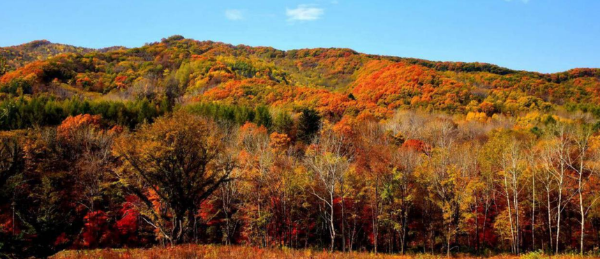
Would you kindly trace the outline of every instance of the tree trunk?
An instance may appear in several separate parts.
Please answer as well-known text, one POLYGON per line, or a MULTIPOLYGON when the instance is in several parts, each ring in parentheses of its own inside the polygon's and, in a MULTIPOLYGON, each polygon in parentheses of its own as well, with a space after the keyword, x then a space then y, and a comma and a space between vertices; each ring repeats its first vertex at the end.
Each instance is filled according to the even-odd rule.
POLYGON ((342 236, 342 251, 345 252, 346 252, 346 242, 345 227, 346 229, 345 222, 345 210, 344 206, 345 206, 344 202, 344 198, 343 181, 341 184, 341 218, 342 236))
POLYGON ((553 244, 552 235, 553 237, 552 231, 551 206, 550 196, 550 192, 549 187, 546 187, 547 197, 547 205, 548 221, 549 239, 550 249, 552 252, 553 248, 553 244))
POLYGON ((535 208, 536 202, 535 204, 536 199, 535 192, 535 175, 534 173, 532 180, 532 224, 532 250, 535 251, 535 208))
POLYGON ((511 235, 511 249, 514 254, 515 252, 515 237, 512 210, 509 188, 506 175, 504 175, 505 195, 506 195, 509 220, 511 235))
MULTIPOLYGON (((450 258, 450 249, 451 239, 451 235, 448 234, 446 240, 447 238, 447 257, 450 258)), ((448 229, 448 233, 450 233, 450 229, 448 229)))
POLYGON ((487 195, 486 196, 486 200, 485 207, 484 218, 482 226, 482 233, 484 238, 482 241, 482 246, 486 247, 485 246, 485 235, 487 219, 488 219, 489 207, 490 207, 489 202, 487 195))
POLYGON ((557 226, 556 236, 555 253, 557 254, 559 253, 560 235, 560 227, 561 219, 562 195, 562 189, 563 188, 559 187, 559 193, 557 209, 557 217, 556 228, 557 226))
POLYGON ((408 218, 407 220, 408 215, 408 211, 404 211, 402 227, 401 246, 401 253, 403 256, 405 252, 406 236, 407 224, 408 218))
POLYGON ((378 221, 379 205, 378 200, 379 194, 378 189, 379 191, 379 176, 376 177, 375 192, 374 202, 373 213, 373 222, 372 220, 373 226, 374 246, 374 251, 376 255, 378 252, 378 221))
POLYGON ((476 223, 475 230, 475 246, 477 254, 479 254, 480 247, 479 242, 479 224, 478 209, 479 207, 478 198, 475 198, 475 225, 476 223))
POLYGON ((516 232, 515 239, 515 248, 516 254, 520 254, 521 239, 520 236, 520 224, 519 209, 518 196, 518 192, 516 180, 516 179, 513 173, 513 204, 515 207, 515 220, 516 218, 515 227, 516 232))
POLYGON ((579 180, 579 200, 581 219, 581 227, 580 246, 580 255, 583 255, 584 249, 584 240, 585 220, 585 213, 583 204, 582 187, 582 182, 581 175, 580 173, 579 180))
POLYGON ((334 201, 333 194, 331 194, 330 197, 330 234, 331 240, 330 251, 332 252, 334 251, 335 241, 335 236, 336 236, 334 220, 335 220, 334 213, 334 201))

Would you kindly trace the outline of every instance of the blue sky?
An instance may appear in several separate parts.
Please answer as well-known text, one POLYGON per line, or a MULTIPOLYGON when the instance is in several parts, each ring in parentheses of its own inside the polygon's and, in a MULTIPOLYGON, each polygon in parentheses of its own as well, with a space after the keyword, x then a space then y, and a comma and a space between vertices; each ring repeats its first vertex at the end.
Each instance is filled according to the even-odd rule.
POLYGON ((264 0, 195 1, 191 0, 111 0, 95 1, 73 0, 0 0, 0 46, 16 45, 38 39, 45 39, 55 42, 95 48, 117 45, 136 47, 175 34, 180 34, 189 38, 255 46, 271 46, 280 49, 323 47, 345 47, 366 53, 449 61, 475 61, 491 63, 515 69, 545 72, 563 71, 576 67, 600 67, 600 0, 594 0, 356 0, 304 0, 298 1, 264 0))

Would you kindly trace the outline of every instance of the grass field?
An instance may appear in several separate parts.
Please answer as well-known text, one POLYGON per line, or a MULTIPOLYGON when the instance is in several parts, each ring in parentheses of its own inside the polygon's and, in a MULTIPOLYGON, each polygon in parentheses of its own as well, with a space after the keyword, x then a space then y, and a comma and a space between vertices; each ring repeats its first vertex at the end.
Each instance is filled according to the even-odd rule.
MULTIPOLYGON (((65 259, 69 258, 82 259, 95 259, 99 258, 106 259, 126 259, 130 258, 151 259, 165 258, 170 259, 191 259, 195 258, 218 259, 236 258, 261 259, 298 258, 303 259, 344 259, 348 258, 367 259, 424 259, 447 258, 442 255, 428 255, 424 254, 412 255, 393 255, 365 253, 329 253, 324 251, 281 249, 265 249, 253 247, 237 246, 186 245, 167 248, 133 249, 82 250, 63 251, 52 257, 55 259, 65 259)), ((548 256, 535 253, 531 253, 522 256, 504 255, 495 256, 489 258, 502 259, 514 259, 521 258, 525 259, 548 258, 564 259, 579 258, 596 258, 590 256, 583 257, 575 255, 548 256)), ((478 258, 476 257, 459 255, 452 258, 478 258)))

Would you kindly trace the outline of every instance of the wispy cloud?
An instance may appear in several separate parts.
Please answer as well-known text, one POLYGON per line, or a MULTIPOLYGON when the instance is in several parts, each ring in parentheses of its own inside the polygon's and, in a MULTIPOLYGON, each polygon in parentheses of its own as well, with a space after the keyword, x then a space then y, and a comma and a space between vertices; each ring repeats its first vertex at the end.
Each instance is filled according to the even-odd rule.
POLYGON ((324 14, 324 9, 309 5, 300 5, 296 8, 292 9, 286 8, 286 16, 288 17, 288 21, 312 21, 320 19, 324 14))
POLYGON ((227 9, 225 12, 225 17, 229 20, 236 21, 243 20, 244 18, 244 14, 242 10, 234 9, 227 9))

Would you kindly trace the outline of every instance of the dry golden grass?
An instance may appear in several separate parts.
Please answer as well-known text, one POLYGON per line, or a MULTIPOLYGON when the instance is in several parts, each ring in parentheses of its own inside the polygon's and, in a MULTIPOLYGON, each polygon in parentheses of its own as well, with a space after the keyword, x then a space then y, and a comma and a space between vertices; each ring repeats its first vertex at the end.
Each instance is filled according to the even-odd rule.
MULTIPOLYGON (((64 251, 52 257, 55 259, 93 259, 101 258, 104 259, 157 259, 161 258, 170 259, 193 259, 197 258, 216 259, 238 258, 257 259, 284 259, 289 258, 312 259, 344 259, 348 258, 367 259, 426 259, 447 258, 442 255, 413 255, 407 256, 365 253, 329 253, 324 251, 304 250, 282 249, 265 249, 253 247, 239 246, 190 245, 183 245, 174 247, 162 248, 157 247, 148 249, 116 249, 94 250, 80 250, 64 251)), ((529 254, 520 257, 507 255, 491 257, 497 259, 512 259, 523 258, 527 259, 548 258, 564 259, 585 258, 594 258, 592 257, 583 257, 572 255, 565 255, 548 257, 538 254, 529 254)), ((457 256, 453 258, 461 258, 466 259, 477 257, 461 256, 457 256)))

